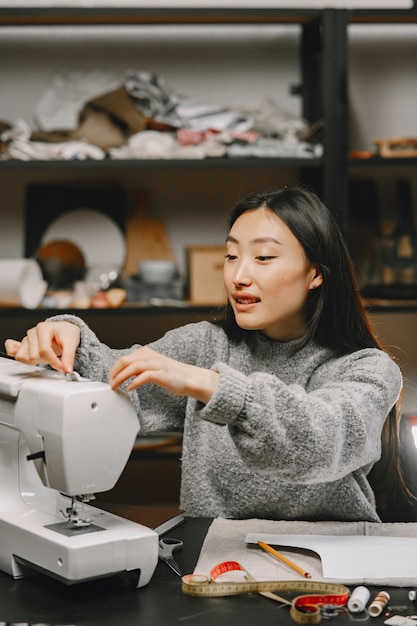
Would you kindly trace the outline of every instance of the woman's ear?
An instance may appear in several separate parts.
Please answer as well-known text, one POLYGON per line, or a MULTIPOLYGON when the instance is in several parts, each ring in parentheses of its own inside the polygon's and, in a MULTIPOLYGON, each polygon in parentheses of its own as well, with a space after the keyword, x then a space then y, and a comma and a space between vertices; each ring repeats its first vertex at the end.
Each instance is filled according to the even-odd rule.
POLYGON ((310 289, 316 289, 322 285, 323 283, 323 277, 321 272, 319 266, 315 266, 314 271, 310 285, 310 289))

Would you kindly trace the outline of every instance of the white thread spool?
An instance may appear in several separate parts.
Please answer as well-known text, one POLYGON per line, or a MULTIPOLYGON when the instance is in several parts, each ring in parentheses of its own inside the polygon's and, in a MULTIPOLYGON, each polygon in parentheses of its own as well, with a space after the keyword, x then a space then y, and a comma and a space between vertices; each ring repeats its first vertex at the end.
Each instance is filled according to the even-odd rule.
POLYGON ((370 597, 370 593, 369 589, 363 586, 357 586, 353 591, 348 601, 347 606, 349 611, 353 613, 358 613, 364 611, 368 602, 370 597))
POLYGON ((380 615, 390 599, 390 595, 385 591, 380 591, 370 605, 368 610, 371 617, 376 617, 380 615))

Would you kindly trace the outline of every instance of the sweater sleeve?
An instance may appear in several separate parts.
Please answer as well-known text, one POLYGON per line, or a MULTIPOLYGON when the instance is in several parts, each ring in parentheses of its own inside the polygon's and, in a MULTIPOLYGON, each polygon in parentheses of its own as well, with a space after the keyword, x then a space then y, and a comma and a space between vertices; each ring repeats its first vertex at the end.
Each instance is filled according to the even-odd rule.
MULTIPOLYGON (((169 393, 165 390, 153 384, 149 384, 131 392, 127 391, 128 381, 120 387, 128 394, 140 421, 141 432, 147 432, 170 431, 181 432, 183 427, 186 399, 169 393)), ((67 314, 52 316, 46 321, 67 321, 78 325, 81 333, 79 346, 76 353, 74 369, 84 377, 103 382, 108 382, 109 371, 120 356, 127 354, 140 347, 137 343, 126 349, 113 349, 100 341, 90 327, 78 316, 67 314)), ((170 344, 170 340, 161 342, 163 347, 170 344)), ((175 355, 175 347, 171 350, 175 355)), ((165 349, 165 353, 170 351, 165 349)))
POLYGON ((67 314, 58 314, 47 319, 48 322, 65 321, 78 325, 80 329, 80 343, 77 349, 74 368, 78 372, 84 377, 103 382, 108 382, 108 374, 111 368, 117 359, 124 354, 128 353, 139 346, 135 345, 128 349, 120 350, 113 349, 101 342, 93 331, 82 319, 75 315, 67 314))
MULTIPOLYGON (((154 384, 147 384, 131 392, 127 391, 128 382, 120 386, 128 395, 138 415, 142 432, 157 432, 162 430, 183 431, 187 400, 186 396, 177 396, 154 384)), ((100 341, 90 327, 80 317, 69 314, 63 314, 51 317, 46 321, 67 321, 78 325, 81 333, 79 346, 76 353, 74 369, 86 378, 107 382, 110 369, 119 357, 141 347, 137 343, 126 349, 113 349, 100 341)), ((201 350, 205 352, 206 341, 205 337, 210 334, 210 325, 206 322, 194 323, 169 331, 161 338, 149 344, 149 347, 169 357, 186 363, 197 364, 201 350)))
POLYGON ((253 470, 273 474, 287 481, 309 484, 338 479, 360 468, 372 465, 380 457, 382 425, 398 397, 403 383, 399 369, 386 353, 375 349, 365 349, 332 361, 307 383, 306 388, 298 384, 285 384, 277 376, 257 371, 246 376, 223 362, 214 366, 220 373, 218 388, 208 404, 199 406, 198 414, 201 419, 227 426, 236 447, 244 463, 253 470))

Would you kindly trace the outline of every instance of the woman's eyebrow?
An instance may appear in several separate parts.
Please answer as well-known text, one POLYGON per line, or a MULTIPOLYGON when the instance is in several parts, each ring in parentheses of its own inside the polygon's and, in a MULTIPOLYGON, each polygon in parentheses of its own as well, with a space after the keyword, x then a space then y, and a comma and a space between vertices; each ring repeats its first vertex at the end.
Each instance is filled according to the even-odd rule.
POLYGON ((268 236, 264 236, 266 237, 259 237, 254 239, 250 241, 251 244, 264 243, 275 243, 279 245, 282 245, 282 243, 274 238, 275 237, 268 236))
MULTIPOLYGON (((279 245, 282 245, 282 243, 274 238, 275 237, 268 236, 264 236, 266 237, 259 237, 249 241, 250 244, 267 243, 275 243, 279 245)), ((237 239, 232 236, 228 236, 226 239, 226 242, 237 243, 235 244, 239 243, 237 239)))

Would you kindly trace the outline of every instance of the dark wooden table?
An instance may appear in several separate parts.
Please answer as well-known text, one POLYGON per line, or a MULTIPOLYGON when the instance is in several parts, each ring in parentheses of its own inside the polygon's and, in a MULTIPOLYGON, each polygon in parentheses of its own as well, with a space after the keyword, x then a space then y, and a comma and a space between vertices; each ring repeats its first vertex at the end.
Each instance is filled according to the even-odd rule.
MULTIPOLYGON (((170 626, 174 624, 196 626, 226 626, 238 622, 240 626, 251 626, 258 624, 265 626, 277 626, 294 625, 287 608, 257 594, 213 599, 190 597, 182 593, 180 579, 165 563, 160 562, 150 583, 141 589, 131 589, 117 576, 71 586, 67 586, 46 576, 36 574, 32 577, 15 580, 4 574, 0 575, 0 622, 35 624, 90 626, 170 626)), ((184 548, 176 554, 176 559, 184 575, 192 572, 211 521, 206 519, 188 519, 169 534, 183 540, 184 548)), ((123 511, 123 506, 117 505, 115 512, 124 513, 126 517, 151 525, 163 521, 172 511, 162 509, 147 510, 142 507, 129 506, 123 511)), ((321 623, 350 624, 360 621, 376 626, 384 622, 384 614, 376 618, 350 614, 346 612, 321 623)), ((388 588, 391 598, 390 605, 408 605, 408 610, 402 611, 403 616, 417 613, 417 606, 408 600, 408 589, 388 588)), ((371 589, 372 598, 379 589, 371 589)))

